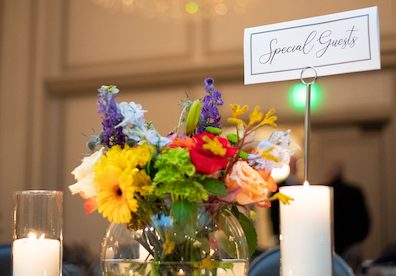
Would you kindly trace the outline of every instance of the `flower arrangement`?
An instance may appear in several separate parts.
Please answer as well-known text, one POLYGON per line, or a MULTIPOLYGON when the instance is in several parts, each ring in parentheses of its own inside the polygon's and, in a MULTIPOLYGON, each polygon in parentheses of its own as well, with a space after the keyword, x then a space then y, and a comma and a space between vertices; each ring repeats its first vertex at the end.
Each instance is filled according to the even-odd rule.
MULTIPOLYGON (((195 228, 192 232, 194 237, 187 240, 172 240, 177 224, 184 225, 192 220, 192 216, 201 204, 209 204, 217 210, 226 208, 239 220, 247 240, 251 254, 254 250, 257 242, 253 223, 245 209, 247 205, 256 204, 262 207, 269 207, 272 200, 278 199, 287 204, 292 198, 276 192, 277 186, 271 175, 272 169, 288 163, 292 152, 289 132, 276 131, 266 140, 253 142, 254 131, 262 127, 276 127, 276 117, 272 109, 264 115, 257 105, 248 116, 248 107, 235 104, 230 105, 232 116, 228 120, 229 124, 235 126, 235 132, 224 136, 221 131, 219 107, 223 105, 220 92, 215 88, 213 79, 209 78, 204 81, 206 93, 203 99, 193 100, 185 99, 178 124, 173 132, 166 136, 161 136, 155 129, 152 123, 146 121, 144 115, 145 111, 141 105, 133 102, 125 102, 117 103, 115 99, 119 91, 115 86, 103 86, 98 90, 99 94, 98 103, 102 121, 103 130, 87 142, 92 154, 83 158, 82 163, 72 173, 78 182, 69 187, 73 194, 79 193, 85 200, 84 207, 88 213, 96 210, 112 223, 126 223, 130 229, 143 228, 160 208, 164 213, 157 218, 157 225, 168 225, 168 230, 172 229, 173 236, 166 231, 156 236, 162 243, 155 249, 146 248, 156 261, 171 260, 182 257, 179 248, 193 248, 198 254, 187 253, 182 259, 195 261, 203 265, 213 258, 210 248, 199 248, 205 244, 203 235, 198 238, 200 229, 195 228), (186 247, 189 240, 195 246, 186 247)), ((211 266, 221 266, 212 262, 211 266)))

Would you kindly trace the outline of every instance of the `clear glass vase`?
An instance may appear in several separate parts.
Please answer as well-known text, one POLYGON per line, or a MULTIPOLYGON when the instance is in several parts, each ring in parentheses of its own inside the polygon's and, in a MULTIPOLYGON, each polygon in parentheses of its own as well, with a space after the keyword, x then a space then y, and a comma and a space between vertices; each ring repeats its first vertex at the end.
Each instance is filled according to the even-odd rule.
POLYGON ((177 222, 171 214, 169 208, 160 208, 150 213, 148 221, 137 220, 132 224, 110 224, 102 244, 101 260, 103 275, 119 276, 124 275, 235 275, 246 275, 248 266, 248 246, 244 233, 238 220, 227 207, 214 204, 200 205, 184 217, 183 221, 177 222))

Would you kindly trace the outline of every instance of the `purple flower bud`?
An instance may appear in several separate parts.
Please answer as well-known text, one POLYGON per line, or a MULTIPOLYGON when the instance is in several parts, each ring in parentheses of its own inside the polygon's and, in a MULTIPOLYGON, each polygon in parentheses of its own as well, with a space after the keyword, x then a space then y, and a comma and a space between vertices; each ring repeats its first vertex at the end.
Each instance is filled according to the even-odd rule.
POLYGON ((103 144, 109 147, 116 145, 124 146, 126 138, 122 131, 122 127, 115 127, 122 121, 123 117, 119 112, 117 108, 117 104, 115 100, 115 96, 119 91, 116 87, 112 86, 103 86, 97 91, 99 92, 98 105, 99 105, 98 112, 102 114, 103 140, 103 144))
POLYGON ((205 86, 206 94, 203 100, 203 107, 201 113, 200 119, 197 130, 198 133, 201 133, 205 131, 206 127, 210 126, 213 127, 220 128, 220 123, 221 117, 217 107, 224 104, 221 98, 221 92, 216 90, 214 86, 214 81, 211 77, 204 80, 205 86))

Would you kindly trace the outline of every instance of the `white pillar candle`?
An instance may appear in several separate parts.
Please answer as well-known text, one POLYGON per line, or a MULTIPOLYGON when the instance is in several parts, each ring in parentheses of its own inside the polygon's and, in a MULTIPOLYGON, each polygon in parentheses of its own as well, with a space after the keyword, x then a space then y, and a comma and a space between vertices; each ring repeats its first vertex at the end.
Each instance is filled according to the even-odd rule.
POLYGON ((332 276, 332 188, 325 186, 310 186, 307 182, 303 185, 297 186, 286 186, 280 188, 280 192, 292 197, 295 200, 289 205, 280 204, 280 218, 281 234, 280 238, 281 254, 281 275, 286 276, 332 276))
POLYGON ((60 254, 61 248, 59 240, 51 239, 47 239, 43 237, 38 238, 34 235, 29 235, 29 237, 14 240, 13 245, 13 276, 60 276, 60 254))

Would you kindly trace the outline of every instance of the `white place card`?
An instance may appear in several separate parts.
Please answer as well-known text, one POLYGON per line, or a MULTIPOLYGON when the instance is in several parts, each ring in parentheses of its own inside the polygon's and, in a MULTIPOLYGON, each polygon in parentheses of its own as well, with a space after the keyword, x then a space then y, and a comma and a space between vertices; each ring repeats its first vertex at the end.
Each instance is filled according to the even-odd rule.
MULTIPOLYGON (((245 29, 244 38, 244 66, 245 84, 249 84, 296 79, 299 79, 302 69, 309 66, 315 67, 319 77, 329 75, 354 72, 380 69, 380 48, 378 7, 371 7, 362 9, 321 16, 245 29)), ((313 70, 307 70, 303 77, 314 76, 313 70)))

